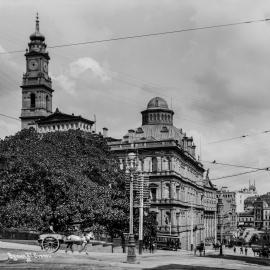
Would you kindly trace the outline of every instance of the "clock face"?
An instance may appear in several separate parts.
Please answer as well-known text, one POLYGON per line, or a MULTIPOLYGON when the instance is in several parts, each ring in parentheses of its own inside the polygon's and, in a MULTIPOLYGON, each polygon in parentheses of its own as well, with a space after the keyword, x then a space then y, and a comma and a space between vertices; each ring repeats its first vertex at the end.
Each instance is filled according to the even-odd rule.
POLYGON ((28 64, 28 68, 31 70, 37 70, 38 68, 38 61, 36 60, 30 60, 28 64))
POLYGON ((46 62, 43 62, 43 69, 46 73, 48 70, 48 66, 46 62))

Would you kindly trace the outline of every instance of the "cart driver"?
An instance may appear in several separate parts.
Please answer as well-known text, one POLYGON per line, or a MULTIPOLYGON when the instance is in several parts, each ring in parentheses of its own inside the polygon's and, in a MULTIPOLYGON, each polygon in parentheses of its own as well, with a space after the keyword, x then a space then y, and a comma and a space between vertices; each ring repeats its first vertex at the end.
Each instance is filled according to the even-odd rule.
POLYGON ((49 231, 53 233, 55 233, 53 226, 55 224, 53 223, 54 222, 50 223, 49 227, 49 231))

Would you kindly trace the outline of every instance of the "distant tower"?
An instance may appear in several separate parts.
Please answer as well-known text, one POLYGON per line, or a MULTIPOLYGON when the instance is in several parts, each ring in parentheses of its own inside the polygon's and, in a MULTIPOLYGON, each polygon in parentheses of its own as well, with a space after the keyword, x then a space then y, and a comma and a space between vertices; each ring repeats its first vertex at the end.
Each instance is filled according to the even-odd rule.
POLYGON ((28 44, 28 49, 25 54, 26 60, 26 73, 23 74, 22 93, 21 125, 22 129, 31 127, 35 127, 35 121, 47 116, 52 113, 52 95, 53 91, 51 83, 51 79, 48 75, 48 66, 50 58, 48 53, 46 50, 45 38, 39 31, 39 19, 37 13, 35 31, 30 37, 30 41, 28 44))

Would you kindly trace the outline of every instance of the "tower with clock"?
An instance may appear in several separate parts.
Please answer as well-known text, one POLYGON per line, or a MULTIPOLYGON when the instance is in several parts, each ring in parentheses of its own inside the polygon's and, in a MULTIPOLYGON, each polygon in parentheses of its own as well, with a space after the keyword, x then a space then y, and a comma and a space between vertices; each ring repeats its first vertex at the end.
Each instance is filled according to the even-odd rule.
POLYGON ((41 119, 52 114, 52 95, 53 91, 52 86, 51 79, 48 74, 48 65, 50 58, 48 53, 46 49, 45 37, 39 32, 39 19, 37 14, 36 21, 35 31, 30 37, 30 41, 28 44, 28 48, 25 53, 26 61, 26 72, 23 74, 22 93, 21 125, 22 129, 32 127, 36 128, 36 121, 41 119))

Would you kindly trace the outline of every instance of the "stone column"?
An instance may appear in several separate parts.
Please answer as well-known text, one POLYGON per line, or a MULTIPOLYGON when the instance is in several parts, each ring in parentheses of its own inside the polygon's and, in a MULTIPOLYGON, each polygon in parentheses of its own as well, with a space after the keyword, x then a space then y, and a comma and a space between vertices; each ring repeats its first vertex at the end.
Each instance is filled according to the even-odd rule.
POLYGON ((174 186, 174 182, 170 181, 170 199, 175 199, 175 194, 174 190, 175 190, 174 186))
POLYGON ((163 192, 164 194, 163 189, 164 184, 162 179, 160 185, 160 198, 162 201, 163 197, 163 192))
POLYGON ((209 223, 210 219, 209 221, 209 215, 207 215, 207 237, 209 237, 210 227, 210 221, 209 223))
POLYGON ((170 211, 171 219, 171 233, 175 232, 176 222, 176 213, 175 209, 171 209, 170 211))
POLYGON ((163 226, 164 224, 164 216, 163 218, 164 210, 162 209, 160 209, 160 221, 159 226, 163 226))
POLYGON ((161 226, 162 222, 162 211, 160 208, 157 214, 157 218, 158 226, 161 226))

